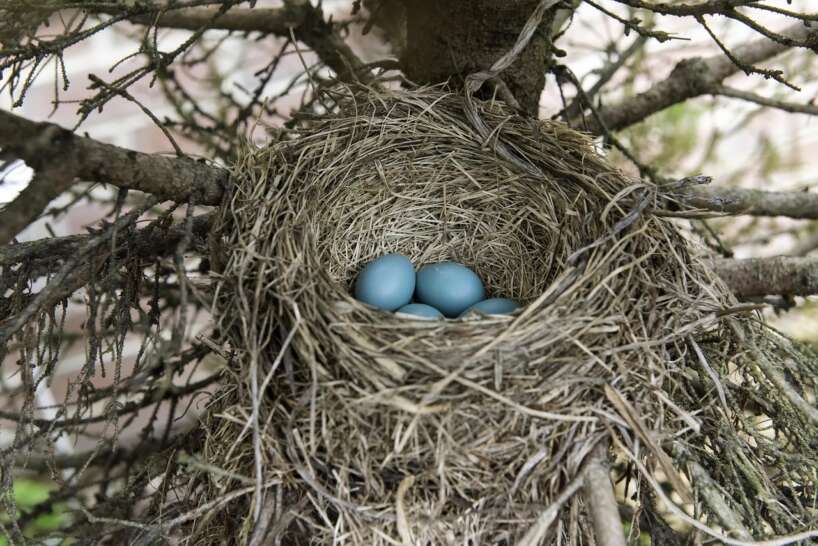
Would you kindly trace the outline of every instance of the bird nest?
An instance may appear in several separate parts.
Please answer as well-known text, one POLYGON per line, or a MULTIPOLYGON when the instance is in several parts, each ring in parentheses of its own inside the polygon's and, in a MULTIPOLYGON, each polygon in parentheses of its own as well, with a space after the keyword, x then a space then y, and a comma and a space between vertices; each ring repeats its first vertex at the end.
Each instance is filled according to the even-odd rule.
POLYGON ((189 532, 209 542, 376 545, 511 544, 592 544, 595 491, 572 493, 593 452, 609 452, 620 508, 635 537, 641 525, 677 537, 692 527, 726 540, 799 532, 816 523, 815 505, 818 432, 811 402, 818 366, 794 343, 771 332, 715 278, 673 222, 653 213, 666 204, 667 191, 623 175, 596 152, 591 139, 558 123, 522 118, 498 102, 479 102, 475 108, 491 133, 483 137, 469 122, 463 97, 434 89, 384 91, 338 88, 329 91, 336 105, 330 114, 300 120, 290 137, 263 148, 246 150, 234 168, 234 184, 218 219, 214 260, 222 265, 215 310, 219 332, 234 354, 224 388, 211 405, 201 457, 207 463, 192 482, 203 499, 223 498, 221 512, 197 522, 189 532), (365 263, 390 251, 405 254, 417 265, 450 259, 470 266, 484 279, 488 294, 512 297, 525 304, 515 315, 424 321, 370 308, 351 297, 352 282, 365 263))

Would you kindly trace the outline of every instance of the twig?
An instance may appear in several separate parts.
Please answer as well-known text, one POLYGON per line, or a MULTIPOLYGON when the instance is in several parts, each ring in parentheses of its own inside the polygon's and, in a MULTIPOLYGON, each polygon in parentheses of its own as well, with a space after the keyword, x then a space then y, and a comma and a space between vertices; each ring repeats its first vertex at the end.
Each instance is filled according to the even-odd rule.
MULTIPOLYGON (((737 72, 740 67, 733 63, 728 56, 722 54, 703 59, 698 57, 681 60, 666 79, 655 84, 648 90, 635 96, 625 99, 619 103, 599 110, 600 117, 611 131, 619 130, 639 122, 652 115, 672 105, 700 95, 709 94, 720 85, 723 80, 737 72)), ((765 37, 736 47, 731 50, 734 57, 741 60, 744 65, 751 66, 780 54, 791 48, 765 37)), ((816 31, 807 27, 802 23, 796 23, 780 33, 797 42, 805 42, 815 37, 816 31)), ((594 134, 603 134, 603 124, 598 120, 585 120, 587 130, 594 134)), ((581 116, 576 116, 569 122, 574 126, 583 128, 583 120, 581 116)))
POLYGON ((74 179, 73 170, 70 166, 63 163, 64 157, 58 156, 57 161, 36 173, 31 181, 12 202, 0 209, 0 245, 5 245, 40 216, 50 202, 61 194, 70 186, 74 179))
POLYGON ((778 100, 762 96, 755 93, 740 90, 725 86, 717 86, 712 93, 713 94, 742 100, 792 113, 799 113, 811 115, 818 115, 818 106, 811 104, 803 104, 778 100))
POLYGON ((759 541, 736 540, 721 533, 703 523, 697 519, 690 516, 672 500, 638 457, 634 456, 614 435, 613 440, 621 450, 637 468, 642 476, 653 489, 658 498, 662 500, 666 508, 675 516, 690 525, 725 544, 732 546, 784 546, 812 538, 818 537, 818 530, 812 530, 790 535, 759 541))
MULTIPOLYGON (((643 35, 639 35, 628 48, 620 54, 615 61, 606 64, 600 72, 597 80, 594 84, 585 94, 584 100, 591 102, 603 87, 607 84, 632 56, 639 52, 644 46, 648 38, 643 35)), ((581 113, 581 106, 583 98, 578 95, 574 99, 564 110, 562 114, 565 118, 572 118, 581 113)))
POLYGON ((593 523, 595 539, 598 546, 625 546, 625 535, 610 477, 607 460, 608 440, 598 442, 590 454, 587 469, 585 474, 584 495, 587 502, 593 523))
POLYGON ((349 82, 356 81, 371 82, 373 78, 365 65, 354 53, 337 31, 334 25, 325 20, 321 9, 312 5, 306 0, 288 0, 282 8, 254 9, 233 9, 218 17, 218 8, 194 8, 168 11, 157 17, 141 16, 129 18, 134 23, 190 30, 196 30, 208 24, 211 29, 246 32, 258 32, 277 35, 287 38, 292 30, 296 37, 314 51, 321 61, 335 72, 339 80, 349 82))
POLYGON ((535 523, 531 526, 523 537, 517 542, 515 546, 534 546, 541 544, 551 524, 559 513, 563 505, 582 487, 585 482, 586 475, 581 472, 562 490, 557 498, 544 510, 540 514, 535 523))

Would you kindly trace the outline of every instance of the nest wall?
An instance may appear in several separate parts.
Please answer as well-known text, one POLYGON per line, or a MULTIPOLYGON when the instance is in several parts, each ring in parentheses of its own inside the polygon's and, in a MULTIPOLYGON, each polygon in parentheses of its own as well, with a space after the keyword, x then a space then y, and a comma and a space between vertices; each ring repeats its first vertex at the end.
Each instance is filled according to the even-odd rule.
MULTIPOLYGON (((382 92, 337 88, 328 93, 338 106, 326 116, 302 120, 292 137, 261 149, 249 148, 235 167, 235 185, 218 221, 220 263, 224 263, 215 312, 224 339, 235 353, 235 368, 211 414, 203 456, 225 473, 203 477, 205 496, 243 485, 233 475, 253 478, 254 492, 200 527, 250 541, 261 516, 277 522, 272 532, 286 544, 515 544, 576 473, 596 443, 613 439, 621 452, 644 465, 630 465, 637 503, 644 502, 647 475, 669 471, 659 463, 673 460, 681 486, 689 486, 691 461, 703 468, 753 533, 789 532, 809 523, 809 509, 786 509, 797 518, 760 517, 753 511, 752 486, 730 475, 740 464, 718 464, 726 452, 739 448, 749 469, 763 468, 755 425, 717 407, 730 374, 743 377, 730 395, 773 388, 761 369, 744 372, 740 361, 748 345, 798 353, 787 340, 763 336, 719 280, 713 277, 672 222, 649 213, 663 198, 658 188, 626 177, 600 157, 589 138, 558 123, 521 118, 497 102, 479 103, 480 114, 494 132, 485 140, 466 121, 462 97, 436 89, 382 92), (351 283, 364 264, 386 252, 403 252, 417 265, 451 259, 473 267, 485 281, 490 295, 515 297, 525 305, 516 315, 476 319, 416 321, 367 307, 351 298, 351 283), (498 140, 513 158, 496 153, 498 140)), ((587 508, 580 495, 571 498, 540 543, 593 544, 587 508)), ((775 396, 782 430, 805 423, 787 396, 775 396)), ((773 498, 785 495, 773 478, 762 486, 773 498)), ((704 506, 701 521, 721 525, 704 506)))

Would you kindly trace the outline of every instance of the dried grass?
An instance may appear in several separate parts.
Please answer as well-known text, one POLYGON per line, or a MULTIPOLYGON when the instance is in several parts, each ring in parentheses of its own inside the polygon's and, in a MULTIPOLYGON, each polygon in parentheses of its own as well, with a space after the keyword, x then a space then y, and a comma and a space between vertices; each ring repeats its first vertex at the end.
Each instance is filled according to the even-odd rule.
MULTIPOLYGON (((648 214, 663 198, 660 189, 622 175, 596 153, 590 139, 558 123, 522 119, 496 103, 479 103, 477 109, 494 134, 487 142, 467 123, 462 97, 436 89, 385 91, 331 89, 338 111, 300 122, 292 138, 262 149, 248 149, 235 168, 235 187, 221 214, 216 258, 224 264, 215 311, 223 337, 235 353, 235 368, 210 412, 202 458, 219 472, 198 472, 191 483, 204 502, 255 483, 246 498, 188 528, 191 543, 314 544, 380 545, 515 544, 576 475, 588 453, 602 440, 612 440, 629 464, 617 468, 616 477, 630 481, 629 494, 642 509, 650 511, 658 474, 674 486, 674 501, 691 500, 693 518, 713 533, 760 537, 802 531, 818 522, 815 506, 818 426, 792 396, 813 397, 818 376, 816 361, 793 343, 765 329, 705 266, 671 220, 648 214), (364 263, 386 252, 403 252, 417 264, 452 258, 476 269, 493 295, 513 296, 527 304, 516 316, 463 320, 415 321, 365 307, 350 296, 350 284, 364 263), (512 153, 511 159, 495 154, 498 139, 512 153)), ((581 495, 572 495, 540 544, 593 544, 588 509, 581 495)))

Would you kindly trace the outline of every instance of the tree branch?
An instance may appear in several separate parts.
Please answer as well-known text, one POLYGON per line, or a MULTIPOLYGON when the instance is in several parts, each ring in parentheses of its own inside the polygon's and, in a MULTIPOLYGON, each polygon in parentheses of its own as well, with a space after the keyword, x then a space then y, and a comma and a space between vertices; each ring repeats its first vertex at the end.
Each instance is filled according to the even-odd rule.
POLYGON ((818 294, 818 258, 785 257, 781 256, 770 258, 754 258, 737 260, 729 259, 716 259, 713 264, 714 270, 725 282, 737 296, 746 298, 773 295, 805 296, 818 294))
MULTIPOLYGON (((47 238, 0 247, 0 267, 8 267, 18 263, 56 262, 67 259, 75 255, 93 239, 94 235, 72 235, 63 237, 47 238)), ((128 237, 127 244, 121 245, 122 250, 132 256, 151 257, 165 256, 173 252, 187 234, 187 228, 184 222, 165 229, 152 225, 138 230, 128 237)), ((190 233, 197 237, 205 237, 213 222, 214 214, 203 214, 194 217, 191 222, 190 233)))
POLYGON ((585 473, 584 496, 589 508, 592 518, 596 543, 600 546, 625 546, 625 535, 607 465, 607 439, 597 444, 589 456, 588 466, 585 473))
POLYGON ((792 113, 800 113, 812 115, 818 115, 818 106, 811 104, 802 104, 769 98, 750 92, 740 90, 724 86, 718 86, 714 89, 713 94, 742 100, 792 113))
MULTIPOLYGON (((348 82, 355 81, 371 81, 371 76, 366 66, 354 53, 337 31, 333 24, 325 20, 321 9, 310 4, 309 0, 287 0, 282 8, 258 8, 232 9, 219 16, 219 8, 190 8, 178 10, 168 10, 157 17, 141 15, 128 18, 134 23, 195 31, 205 27, 222 30, 244 32, 260 32, 289 38, 292 31, 296 38, 314 51, 321 61, 335 72, 339 80, 348 82)), ((107 13, 120 14, 109 10, 107 13)))
MULTIPOLYGON (((722 54, 706 58, 696 57, 680 61, 674 68, 668 78, 655 84, 645 92, 626 99, 612 106, 598 109, 599 116, 606 127, 611 131, 619 130, 639 122, 652 115, 666 108, 694 97, 713 93, 721 84, 723 80, 737 72, 739 68, 727 55, 722 54)), ((732 55, 746 65, 753 65, 779 55, 791 47, 765 37, 736 47, 732 49, 732 55)), ((795 41, 803 43, 818 40, 818 32, 798 22, 780 33, 795 41)), ((570 122, 572 126, 584 129, 594 134, 602 134, 604 131, 602 123, 594 117, 584 118, 580 115, 573 118, 570 122)))
POLYGON ((69 188, 74 178, 74 171, 66 165, 57 164, 51 164, 37 173, 27 187, 11 202, 0 208, 0 219, 0 245, 5 245, 40 216, 50 202, 64 191, 69 188))
POLYGON ((38 173, 51 164, 56 157, 71 158, 76 165, 75 176, 86 180, 110 183, 122 188, 133 189, 153 194, 161 199, 185 202, 191 199, 197 204, 215 205, 219 203, 228 178, 228 171, 187 157, 169 157, 147 154, 99 142, 49 123, 37 123, 8 112, 0 111, 0 159, 12 157, 22 159, 38 173))
POLYGON ((739 215, 764 216, 783 216, 798 219, 818 219, 818 194, 806 192, 770 192, 758 190, 708 186, 693 186, 683 189, 678 195, 681 201, 688 205, 709 211, 739 215))

